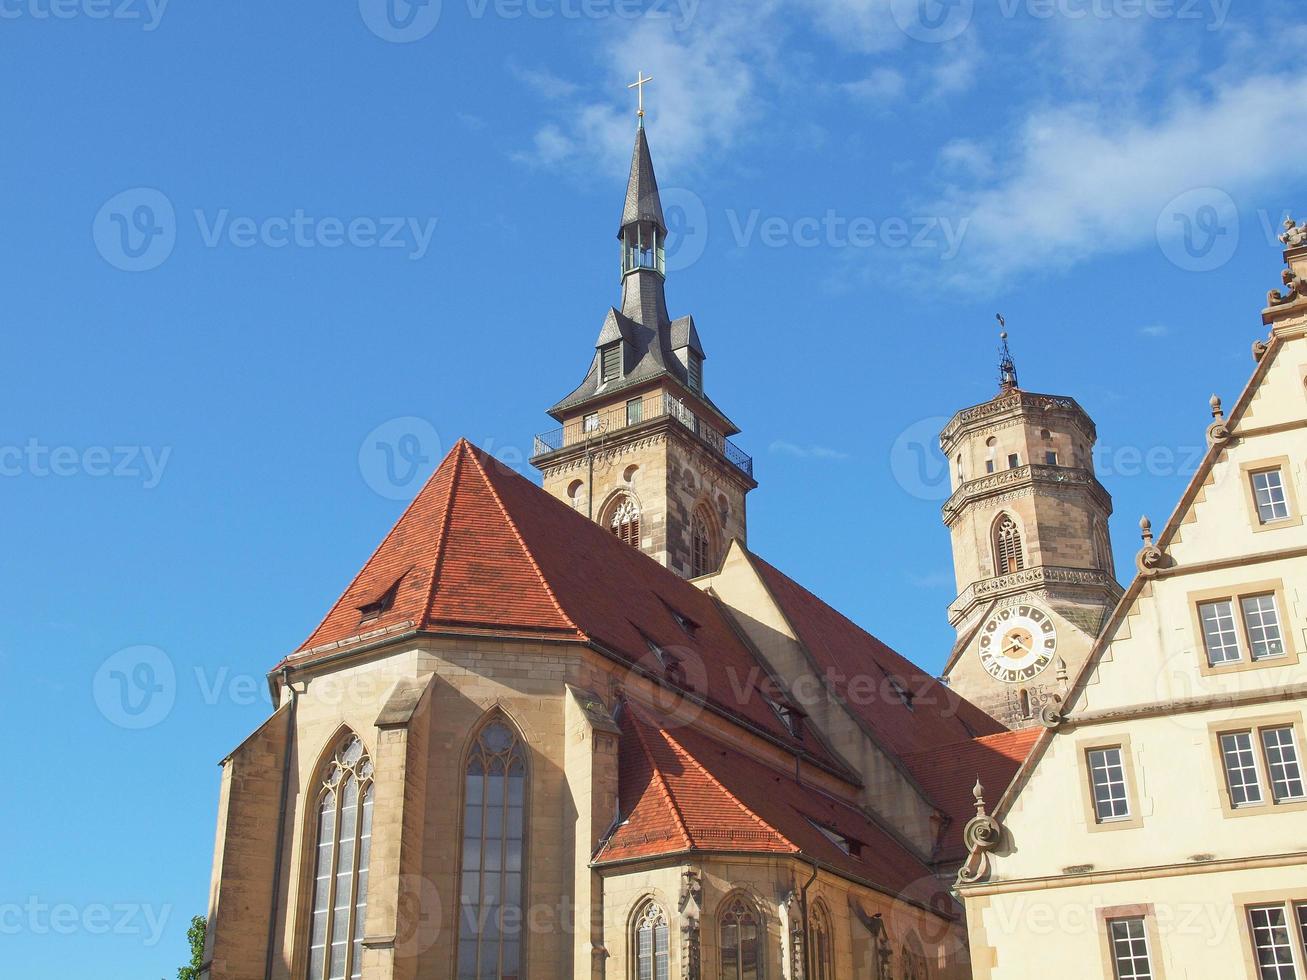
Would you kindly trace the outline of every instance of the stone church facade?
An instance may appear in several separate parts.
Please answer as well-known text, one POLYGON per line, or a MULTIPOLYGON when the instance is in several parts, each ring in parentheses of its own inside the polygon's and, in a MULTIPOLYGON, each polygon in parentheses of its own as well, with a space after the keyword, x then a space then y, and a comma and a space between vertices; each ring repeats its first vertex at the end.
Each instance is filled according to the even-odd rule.
POLYGON ((593 980, 960 980, 993 968, 987 920, 958 901, 954 882, 976 888, 1001 829, 972 792, 977 783, 1000 795, 1076 702, 1079 681, 1116 625, 1117 586, 1105 529, 1112 502, 1093 474, 1094 423, 1074 399, 1023 390, 1005 344, 997 395, 957 414, 940 437, 955 480, 943 517, 952 537, 960 593, 947 612, 959 636, 942 681, 926 674, 750 549, 746 499, 756 486, 751 459, 731 441, 740 431, 707 394, 704 346, 693 318, 668 314, 664 252, 667 229, 644 125, 639 126, 619 230, 620 302, 606 312, 581 383, 548 410, 558 427, 536 438, 537 485, 460 440, 302 645, 268 674, 277 710, 223 760, 204 970, 208 980, 330 980, 578 978, 593 980))

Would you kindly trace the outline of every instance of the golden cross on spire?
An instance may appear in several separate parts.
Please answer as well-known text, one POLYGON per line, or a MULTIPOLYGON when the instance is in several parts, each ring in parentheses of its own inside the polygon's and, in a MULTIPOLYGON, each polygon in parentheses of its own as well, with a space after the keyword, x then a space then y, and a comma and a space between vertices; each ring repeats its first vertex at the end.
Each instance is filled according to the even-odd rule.
POLYGON ((653 80, 653 76, 644 77, 641 69, 638 73, 637 81, 628 85, 628 89, 635 88, 638 92, 638 109, 637 116, 642 119, 645 114, 643 99, 643 86, 653 80))

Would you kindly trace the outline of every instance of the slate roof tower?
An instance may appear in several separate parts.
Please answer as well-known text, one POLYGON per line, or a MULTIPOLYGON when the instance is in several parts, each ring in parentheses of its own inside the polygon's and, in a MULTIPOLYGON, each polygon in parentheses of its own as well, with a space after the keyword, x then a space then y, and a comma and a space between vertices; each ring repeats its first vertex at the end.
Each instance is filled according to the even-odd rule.
POLYGON ((542 471, 544 488, 680 575, 696 577, 716 570, 730 540, 746 538, 746 494, 755 487, 751 459, 728 439, 740 430, 706 395, 704 380, 705 353, 692 317, 670 318, 665 295, 668 231, 643 120, 637 130, 620 226, 621 304, 607 310, 583 382, 548 411, 562 427, 537 436, 532 463, 542 471))

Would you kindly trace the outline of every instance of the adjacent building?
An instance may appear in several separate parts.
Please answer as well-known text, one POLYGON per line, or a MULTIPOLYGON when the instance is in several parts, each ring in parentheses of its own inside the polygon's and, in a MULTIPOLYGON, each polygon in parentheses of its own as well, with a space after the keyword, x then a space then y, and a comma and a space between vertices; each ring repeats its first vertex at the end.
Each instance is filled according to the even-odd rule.
POLYGON ((1254 368, 1247 386, 1231 405, 1213 397, 1205 457, 1168 521, 1156 529, 1145 519, 1133 581, 1058 707, 1040 718, 1047 727, 1010 787, 986 783, 976 788, 978 815, 968 827, 969 857, 958 878, 958 891, 965 900, 975 977, 993 980, 1047 976, 1141 980, 1191 978, 1298 980, 1307 976, 1307 786, 1303 770, 1307 700, 1307 533, 1302 508, 1307 499, 1307 229, 1286 223, 1284 291, 1271 291, 1263 318, 1271 332, 1253 345, 1254 368))

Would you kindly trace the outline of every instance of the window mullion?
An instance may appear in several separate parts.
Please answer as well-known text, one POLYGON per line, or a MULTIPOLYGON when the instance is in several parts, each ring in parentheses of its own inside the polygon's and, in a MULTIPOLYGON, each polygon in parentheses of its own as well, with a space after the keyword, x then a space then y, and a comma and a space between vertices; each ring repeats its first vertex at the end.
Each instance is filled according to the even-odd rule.
POLYGON ((342 817, 342 805, 344 781, 342 780, 340 786, 332 791, 333 825, 333 839, 330 871, 331 875, 326 908, 327 909, 323 969, 325 979, 331 976, 331 952, 334 939, 334 926, 337 876, 339 864, 342 817))
POLYGON ((356 926, 355 918, 357 910, 360 863, 361 857, 364 804, 366 788, 362 782, 355 777, 349 777, 354 779, 358 787, 351 872, 349 887, 350 894, 346 926, 347 930, 346 952, 344 972, 345 980, 349 980, 353 975, 353 962, 357 952, 354 941, 356 926))

